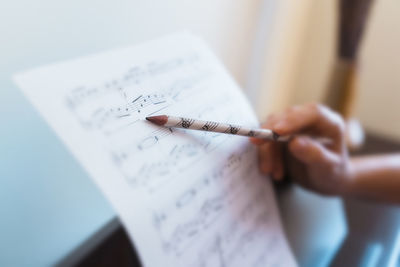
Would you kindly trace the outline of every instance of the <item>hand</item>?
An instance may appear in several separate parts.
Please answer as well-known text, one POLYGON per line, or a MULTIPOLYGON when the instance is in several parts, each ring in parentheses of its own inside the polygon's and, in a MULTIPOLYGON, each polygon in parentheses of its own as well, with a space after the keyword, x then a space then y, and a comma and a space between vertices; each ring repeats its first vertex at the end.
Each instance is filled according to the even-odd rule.
POLYGON ((349 189, 350 171, 350 163, 347 148, 345 144, 344 129, 345 125, 343 119, 337 114, 326 107, 314 104, 309 104, 302 106, 295 106, 282 113, 271 115, 263 126, 264 128, 271 129, 275 132, 281 135, 296 135, 287 144, 263 140, 252 138, 251 141, 259 146, 259 163, 260 171, 265 174, 269 174, 276 180, 281 180, 285 174, 287 172, 293 180, 297 182, 306 188, 320 193, 332 195, 342 195, 347 193, 349 189), (311 137, 321 137, 328 138, 332 140, 331 144, 323 145, 311 137))

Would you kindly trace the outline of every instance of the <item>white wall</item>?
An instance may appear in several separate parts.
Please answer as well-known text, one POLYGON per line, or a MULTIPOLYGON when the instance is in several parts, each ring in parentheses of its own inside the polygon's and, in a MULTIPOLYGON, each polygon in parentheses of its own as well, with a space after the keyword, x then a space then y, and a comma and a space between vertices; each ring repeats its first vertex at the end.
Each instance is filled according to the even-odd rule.
POLYGON ((254 31, 260 10, 262 0, 208 0, 194 1, 172 0, 157 0, 81 1, 77 0, 67 1, 52 1, 48 0, 34 1, 15 0, 3 3, 0 12, 0 30, 1 58, 0 67, 6 69, 11 67, 7 64, 18 61, 17 68, 26 65, 36 65, 33 60, 43 62, 87 54, 117 46, 128 45, 150 39, 179 30, 188 29, 200 35, 208 41, 240 83, 244 83, 245 76, 250 50, 254 36, 254 31))

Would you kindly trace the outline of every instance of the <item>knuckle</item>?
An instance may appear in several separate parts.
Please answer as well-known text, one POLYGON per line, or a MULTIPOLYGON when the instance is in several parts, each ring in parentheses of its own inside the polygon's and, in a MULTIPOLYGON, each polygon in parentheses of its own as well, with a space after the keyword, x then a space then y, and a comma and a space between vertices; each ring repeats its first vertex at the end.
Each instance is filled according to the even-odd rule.
POLYGON ((345 123, 341 115, 330 108, 324 105, 316 103, 312 103, 310 107, 313 109, 315 114, 319 117, 323 119, 327 119, 331 121, 336 127, 339 131, 343 132, 345 129, 345 123))
POLYGON ((340 132, 344 132, 345 131, 345 127, 346 127, 345 123, 341 116, 337 113, 334 113, 334 120, 336 124, 338 129, 340 132))
POLYGON ((311 103, 310 102, 309 107, 312 111, 318 115, 322 115, 327 112, 328 108, 325 106, 321 104, 317 103, 311 103))
POLYGON ((335 126, 339 132, 344 132, 346 126, 344 121, 341 115, 338 113, 334 111, 330 110, 330 117, 332 122, 335 126))

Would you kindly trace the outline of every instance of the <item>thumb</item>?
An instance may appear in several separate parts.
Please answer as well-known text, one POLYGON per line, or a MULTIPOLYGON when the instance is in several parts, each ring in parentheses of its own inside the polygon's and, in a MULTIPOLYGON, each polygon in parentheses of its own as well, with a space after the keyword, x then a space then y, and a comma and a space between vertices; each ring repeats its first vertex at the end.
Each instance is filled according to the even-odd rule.
POLYGON ((321 144, 317 141, 309 137, 303 136, 298 136, 293 139, 289 144, 289 150, 293 155, 297 159, 305 164, 321 164, 333 161, 335 159, 335 155, 321 144))

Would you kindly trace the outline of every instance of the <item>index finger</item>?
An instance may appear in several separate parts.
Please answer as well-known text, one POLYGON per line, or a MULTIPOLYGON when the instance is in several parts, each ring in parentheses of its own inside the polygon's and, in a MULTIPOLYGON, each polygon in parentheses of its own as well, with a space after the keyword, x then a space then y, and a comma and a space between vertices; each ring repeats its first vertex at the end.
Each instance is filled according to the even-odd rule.
POLYGON ((343 121, 340 116, 328 108, 321 105, 313 104, 309 104, 307 105, 301 106, 293 108, 288 111, 281 117, 281 121, 274 126, 273 130, 280 135, 289 135, 299 133, 306 131, 316 132, 324 136, 333 138, 337 140, 342 138, 344 125, 343 121))

